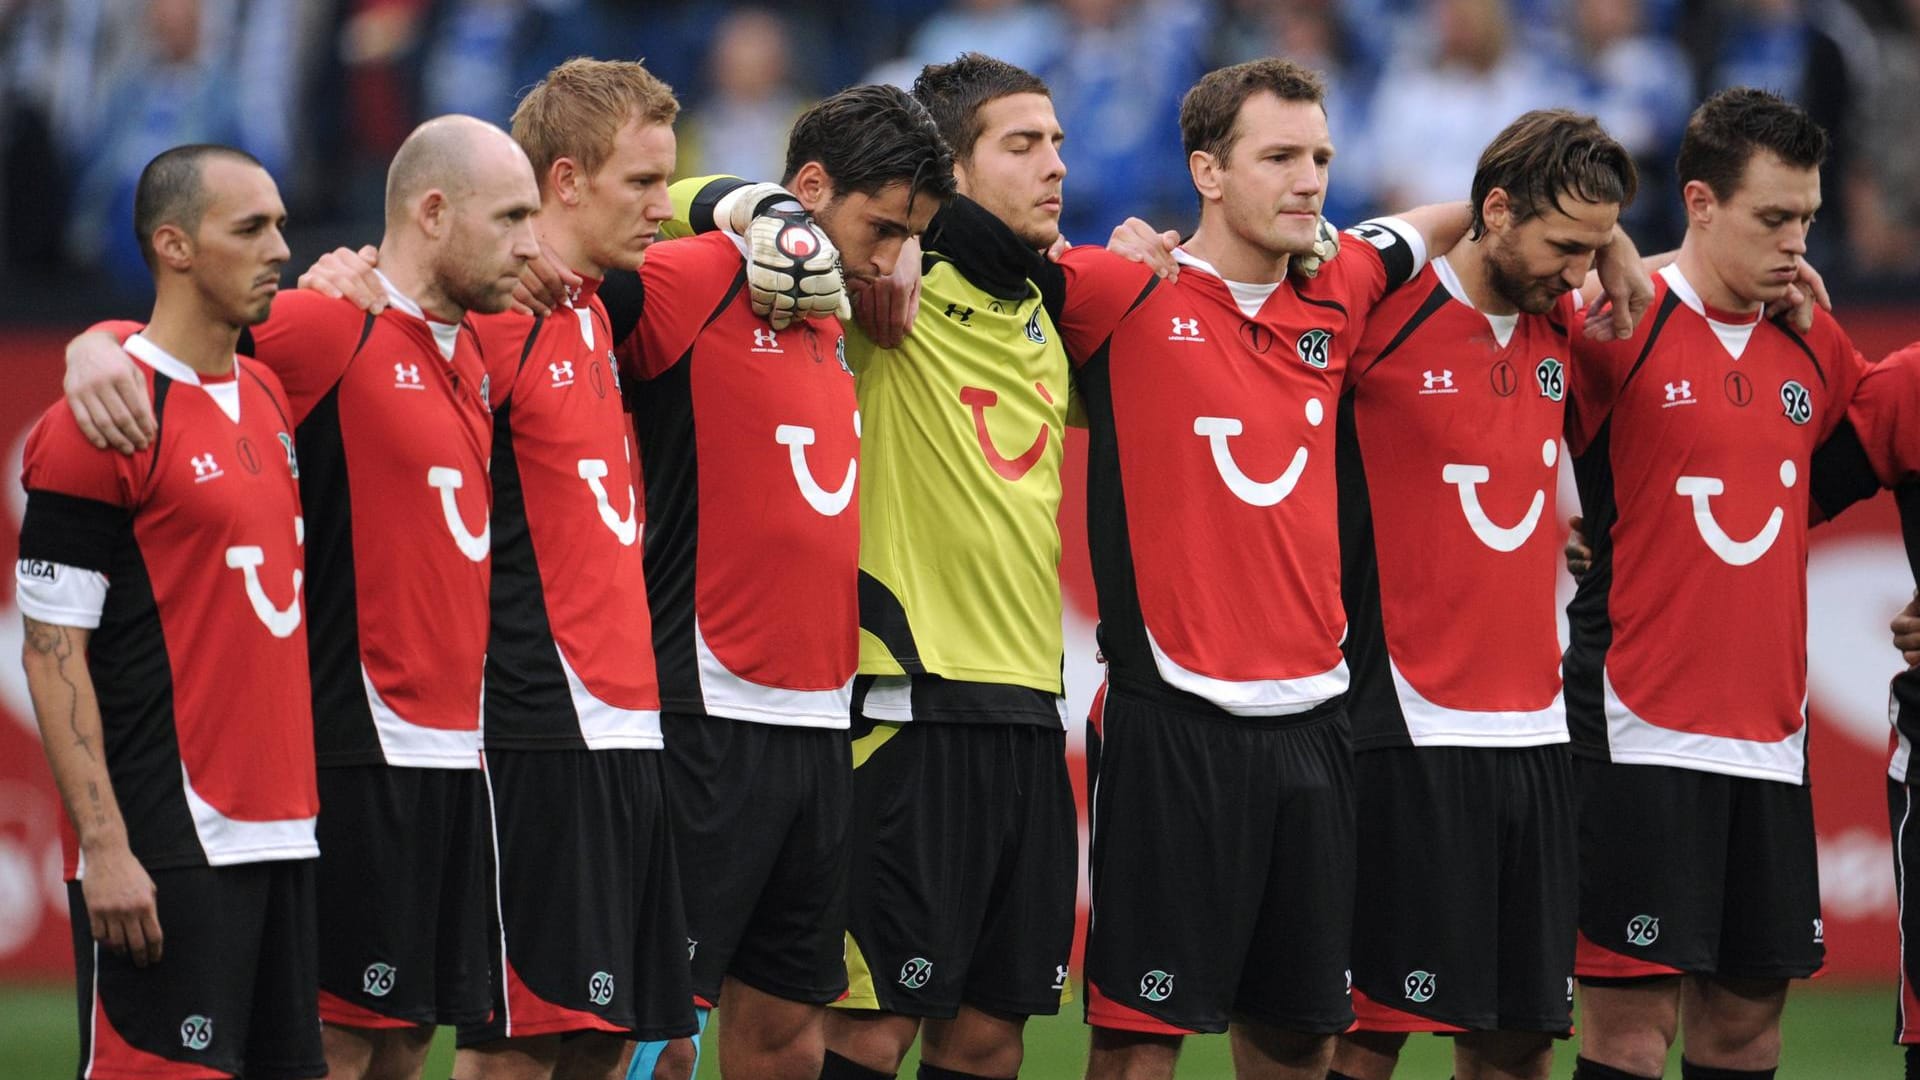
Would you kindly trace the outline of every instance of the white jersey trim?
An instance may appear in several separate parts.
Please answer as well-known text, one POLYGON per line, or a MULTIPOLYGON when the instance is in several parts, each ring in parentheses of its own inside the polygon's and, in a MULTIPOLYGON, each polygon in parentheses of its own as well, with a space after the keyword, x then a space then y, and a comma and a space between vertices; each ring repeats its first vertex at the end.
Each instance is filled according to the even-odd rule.
POLYGON ((16 603, 22 614, 37 621, 54 625, 91 630, 98 628, 103 614, 109 582, 103 573, 56 562, 21 559, 16 562, 16 603), (52 581, 46 578, 45 573, 52 573, 52 581))
POLYGON ((1497 711, 1461 710, 1438 705, 1426 699, 1411 683, 1389 655, 1389 665, 1396 695, 1412 742, 1416 746, 1521 747, 1567 743, 1570 739, 1566 718, 1563 693, 1557 689, 1549 705, 1537 710, 1497 711))
POLYGON ((1714 332, 1729 355, 1736 360, 1741 358, 1760 322, 1759 317, 1745 323, 1729 323, 1714 319, 1707 312, 1702 300, 1675 263, 1670 263, 1658 272, 1668 283, 1670 289, 1691 310, 1703 318, 1714 332))
MULTIPOLYGON (((913 721, 910 676, 883 675, 874 677, 862 702, 861 711, 864 718, 885 722, 905 723, 913 721)), ((1067 701, 1063 695, 1054 695, 1057 715, 1063 728, 1068 727, 1067 701)))
POLYGON ((240 392, 236 359, 233 377, 209 383, 202 381, 199 373, 139 333, 135 333, 123 343, 123 350, 130 356, 172 380, 196 386, 205 391, 228 418, 236 424, 240 418, 240 392))
POLYGON ((589 750, 626 749, 660 749, 664 746, 659 709, 636 710, 615 706, 600 699, 586 686, 556 641, 555 651, 565 676, 583 740, 589 750))
POLYGON ((1159 645, 1150 628, 1146 628, 1146 635, 1158 671, 1162 679, 1177 689, 1202 697, 1230 714, 1241 716, 1280 716, 1308 711, 1345 692, 1349 684, 1349 673, 1344 657, 1326 672, 1294 679, 1266 679, 1242 681, 1219 679, 1187 670, 1167 655, 1159 645))
POLYGON ((694 627, 698 673, 705 712, 711 715, 774 725, 845 730, 849 728, 853 681, 851 677, 839 688, 824 690, 796 690, 765 686, 750 681, 732 673, 709 648, 696 616, 694 627))
POLYGON ((1653 724, 1635 715, 1619 696, 1608 672, 1603 669, 1603 689, 1611 761, 1618 764, 1649 764, 1800 785, 1805 780, 1805 744, 1807 729, 1803 699, 1801 727, 1783 740, 1767 742, 1670 729, 1653 724))
MULTIPOLYGON (((363 663, 361 669, 370 711, 386 764, 393 766, 431 768, 476 769, 480 767, 481 734, 477 727, 471 731, 432 728, 412 723, 403 718, 383 700, 363 663)), ((476 718, 481 714, 484 696, 483 688, 480 701, 476 701, 476 718)))
POLYGON ((197 836, 211 867, 288 859, 316 858, 319 853, 315 830, 316 817, 262 821, 244 821, 228 817, 198 794, 182 762, 183 789, 197 836))
POLYGON ((1889 690, 1888 718, 1894 737, 1890 757, 1888 772, 1890 778, 1901 783, 1905 783, 1910 771, 1912 756, 1912 746, 1910 741, 1900 730, 1898 724, 1899 702, 1889 690))

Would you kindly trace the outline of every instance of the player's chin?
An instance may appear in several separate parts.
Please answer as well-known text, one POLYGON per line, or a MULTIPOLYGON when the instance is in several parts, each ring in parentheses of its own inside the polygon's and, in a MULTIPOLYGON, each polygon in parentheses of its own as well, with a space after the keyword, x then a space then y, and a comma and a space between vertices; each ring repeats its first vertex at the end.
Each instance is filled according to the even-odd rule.
POLYGON ((1550 313, 1568 290, 1556 287, 1540 287, 1529 291, 1517 305, 1524 314, 1537 315, 1550 313))

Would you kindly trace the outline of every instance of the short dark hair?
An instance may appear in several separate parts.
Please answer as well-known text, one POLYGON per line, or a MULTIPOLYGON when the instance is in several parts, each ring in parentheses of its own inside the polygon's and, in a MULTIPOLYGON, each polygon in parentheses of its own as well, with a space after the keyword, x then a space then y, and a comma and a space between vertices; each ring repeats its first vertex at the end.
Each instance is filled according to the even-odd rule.
POLYGON ((833 182, 836 197, 853 193, 872 195, 893 183, 906 182, 912 192, 927 194, 944 203, 955 193, 952 155, 927 109, 901 88, 884 84, 867 84, 843 90, 807 110, 795 123, 790 134, 784 180, 789 183, 807 162, 818 161, 833 182))
POLYGON ((969 161, 983 129, 979 114, 985 104, 1014 94, 1031 93, 1051 98, 1046 82, 1019 67, 979 52, 967 52, 948 63, 927 65, 913 83, 912 95, 928 109, 955 156, 969 161))
POLYGON ((255 157, 237 148, 214 144, 190 144, 171 148, 158 155, 145 166, 138 180, 134 199, 133 226, 141 253, 150 271, 158 272, 158 260, 151 238, 160 226, 172 224, 189 233, 196 232, 209 203, 203 179, 204 162, 215 157, 224 157, 264 168, 255 157))
POLYGON ((1482 209, 1488 193, 1497 188, 1506 191, 1515 222, 1525 222, 1552 208, 1564 211, 1564 196, 1587 202, 1630 205, 1637 191, 1637 172, 1630 154, 1592 117, 1564 109, 1545 109, 1526 112, 1506 127, 1482 150, 1471 186, 1472 227, 1468 236, 1477 240, 1485 231, 1482 209))
POLYGON ((1217 69, 1204 75, 1186 94, 1180 108, 1180 126, 1186 154, 1204 151, 1224 165, 1238 140, 1237 120, 1244 101, 1260 92, 1270 92, 1282 101, 1321 104, 1324 110, 1325 85, 1319 74, 1294 62, 1278 58, 1265 58, 1217 69))
POLYGON ((1676 171, 1682 191, 1693 179, 1705 182, 1719 200, 1730 198, 1738 189, 1749 159, 1759 150, 1770 151, 1788 165, 1803 168, 1818 168, 1825 160, 1829 143, 1825 131, 1801 108, 1769 92, 1744 86, 1721 91, 1706 99, 1690 117, 1679 152, 1676 171))

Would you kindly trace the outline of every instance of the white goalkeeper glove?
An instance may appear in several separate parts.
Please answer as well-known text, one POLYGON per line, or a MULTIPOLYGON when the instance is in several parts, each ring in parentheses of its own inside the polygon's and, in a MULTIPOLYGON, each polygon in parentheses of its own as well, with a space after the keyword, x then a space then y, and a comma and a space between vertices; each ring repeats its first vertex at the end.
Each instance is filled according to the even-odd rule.
POLYGON ((1289 272, 1304 279, 1312 279, 1316 277, 1325 263, 1335 258, 1340 246, 1339 231, 1323 216, 1317 219, 1316 236, 1311 253, 1304 255, 1296 254, 1290 259, 1289 272))
POLYGON ((729 205, 722 221, 724 228, 748 241, 747 280, 752 310, 778 330, 804 318, 828 314, 851 318, 838 249, 791 194, 777 184, 761 183, 744 187, 726 196, 729 205))

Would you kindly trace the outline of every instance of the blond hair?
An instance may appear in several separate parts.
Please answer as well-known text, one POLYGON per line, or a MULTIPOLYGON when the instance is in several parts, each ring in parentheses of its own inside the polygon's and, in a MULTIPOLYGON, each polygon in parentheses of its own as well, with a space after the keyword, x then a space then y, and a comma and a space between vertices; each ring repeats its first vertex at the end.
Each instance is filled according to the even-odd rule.
POLYGON ((512 135, 527 155, 544 191, 552 164, 563 157, 572 159, 585 174, 592 175, 611 154, 616 133, 632 119, 642 126, 673 123, 680 106, 670 87, 638 63, 577 57, 556 66, 522 98, 512 117, 512 135))

